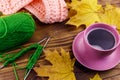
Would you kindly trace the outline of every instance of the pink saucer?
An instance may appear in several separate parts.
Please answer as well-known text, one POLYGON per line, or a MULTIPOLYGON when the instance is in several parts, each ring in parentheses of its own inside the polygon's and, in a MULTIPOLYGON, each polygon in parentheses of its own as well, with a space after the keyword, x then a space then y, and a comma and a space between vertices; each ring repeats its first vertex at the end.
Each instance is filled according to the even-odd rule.
POLYGON ((101 71, 108 70, 114 67, 119 64, 120 60, 120 44, 119 46, 116 50, 109 54, 109 53, 107 54, 106 52, 105 54, 103 53, 104 54, 94 53, 88 52, 86 48, 84 48, 83 41, 83 35, 84 31, 82 32, 80 32, 75 38, 73 42, 72 48, 74 55, 78 61, 80 63, 84 66, 90 69, 95 70, 101 71))

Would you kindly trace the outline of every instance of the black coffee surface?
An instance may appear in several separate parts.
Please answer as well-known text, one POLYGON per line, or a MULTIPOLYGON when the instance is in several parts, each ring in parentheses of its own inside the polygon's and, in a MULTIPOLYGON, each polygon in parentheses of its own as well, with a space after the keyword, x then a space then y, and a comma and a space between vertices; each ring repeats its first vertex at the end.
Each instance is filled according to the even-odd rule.
POLYGON ((111 32, 108 31, 104 29, 96 29, 94 30, 93 30, 89 33, 87 38, 90 45, 95 46, 93 47, 97 48, 105 50, 110 49, 115 45, 115 39, 111 32))

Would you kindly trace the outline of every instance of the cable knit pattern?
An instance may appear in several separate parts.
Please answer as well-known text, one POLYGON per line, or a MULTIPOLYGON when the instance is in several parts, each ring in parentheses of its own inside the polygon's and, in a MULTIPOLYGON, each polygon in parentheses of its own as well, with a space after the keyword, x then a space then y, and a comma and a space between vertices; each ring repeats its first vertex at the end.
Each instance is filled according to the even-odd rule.
POLYGON ((46 7, 46 13, 48 13, 50 14, 45 17, 49 20, 47 23, 53 23, 59 20, 60 13, 59 4, 58 0, 45 0, 49 2, 50 3, 45 5, 48 5, 44 7, 46 7), (49 9, 49 10, 48 11, 48 9, 49 9))
POLYGON ((42 1, 43 0, 34 0, 33 2, 26 6, 24 7, 31 12, 33 14, 42 22, 46 22, 45 17, 46 12, 45 11, 45 7, 42 1))
POLYGON ((64 0, 34 0, 34 1, 29 4, 30 5, 25 6, 25 10, 26 9, 36 16, 40 21, 46 23, 50 23, 61 22, 65 20, 68 14, 68 11, 67 6, 64 0))
POLYGON ((65 21, 65 19, 68 15, 68 10, 66 10, 67 5, 64 0, 59 0, 60 9, 61 11, 59 12, 63 12, 59 15, 61 15, 59 22, 62 22, 64 19, 65 21))
POLYGON ((26 5, 33 1, 34 0, 0 0, 0 11, 4 14, 6 15, 14 13, 18 11, 26 5))

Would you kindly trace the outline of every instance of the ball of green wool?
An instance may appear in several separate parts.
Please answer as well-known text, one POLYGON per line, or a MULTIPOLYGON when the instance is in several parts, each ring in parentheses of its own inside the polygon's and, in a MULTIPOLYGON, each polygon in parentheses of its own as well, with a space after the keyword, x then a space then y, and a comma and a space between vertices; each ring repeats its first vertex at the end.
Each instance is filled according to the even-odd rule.
POLYGON ((11 14, 13 15, 4 16, 0 17, 0 52, 3 51, 14 48, 17 46, 18 46, 29 40, 32 36, 35 31, 35 23, 31 15, 27 13, 19 12, 21 13, 11 14))

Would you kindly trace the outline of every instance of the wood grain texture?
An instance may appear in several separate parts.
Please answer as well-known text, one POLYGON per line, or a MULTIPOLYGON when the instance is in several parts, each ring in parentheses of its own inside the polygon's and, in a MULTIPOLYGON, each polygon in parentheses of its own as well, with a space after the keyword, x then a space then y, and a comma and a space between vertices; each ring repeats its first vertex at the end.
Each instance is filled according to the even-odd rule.
MULTIPOLYGON (((70 51, 72 55, 72 51, 71 49, 73 40, 76 35, 80 32, 84 30, 84 27, 81 27, 77 29, 75 27, 71 26, 65 25, 65 22, 52 24, 44 24, 40 22, 36 19, 35 18, 36 25, 37 27, 35 32, 33 36, 30 41, 26 42, 28 43, 23 44, 24 46, 25 47, 31 44, 39 41, 42 37, 47 36, 51 36, 51 38, 47 46, 46 45, 46 49, 50 49, 53 50, 55 49, 60 50, 61 47, 65 49, 66 51, 70 51)), ((76 61, 74 68, 75 75, 77 80, 89 80, 89 78, 94 76, 97 73, 101 74, 100 75, 103 79, 104 80, 120 80, 120 64, 118 65, 114 68, 110 70, 106 71, 99 72, 97 71, 93 71, 88 69, 84 67, 76 61)), ((10 65, 6 67, 5 68, 0 70, 0 80, 15 80, 15 77, 13 71, 13 67, 10 65)), ((17 60, 16 62, 20 67, 24 67, 28 61, 28 58, 30 55, 35 50, 31 51, 17 60)), ((43 78, 37 77, 35 72, 33 70, 27 80, 48 80, 48 78, 43 78)), ((120 6, 120 0, 99 0, 99 3, 105 5, 106 2, 108 2, 115 5, 120 6)), ((17 70, 19 76, 19 80, 23 80, 24 75, 25 71, 25 69, 21 70, 17 70)), ((46 62, 44 60, 44 55, 42 55, 39 60, 38 63, 42 63, 46 62)), ((12 52, 16 52, 20 50, 21 49, 18 49, 14 51, 12 52)), ((36 65, 37 67, 37 64, 36 65)))

